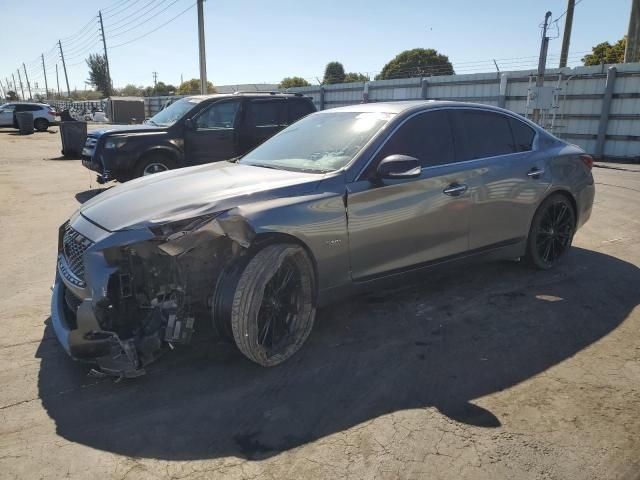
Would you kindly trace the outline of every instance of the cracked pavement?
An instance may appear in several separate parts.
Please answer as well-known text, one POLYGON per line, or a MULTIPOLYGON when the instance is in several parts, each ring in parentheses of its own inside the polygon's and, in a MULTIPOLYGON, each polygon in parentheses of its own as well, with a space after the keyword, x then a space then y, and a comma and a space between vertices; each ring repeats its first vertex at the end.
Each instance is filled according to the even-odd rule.
POLYGON ((0 128, 0 247, 2 268, 0 314, 4 326, 0 350, 0 478, 224 479, 352 479, 439 478, 610 479, 639 480, 640 472, 640 168, 636 165, 602 164, 594 170, 598 190, 592 220, 577 234, 571 255, 561 267, 551 272, 534 272, 513 261, 450 269, 395 288, 355 298, 322 310, 311 338, 299 354, 281 367, 266 369, 251 364, 230 345, 216 343, 207 322, 200 321, 193 348, 178 348, 150 367, 145 377, 119 382, 87 377, 88 367, 71 361, 58 345, 48 321, 51 282, 54 276, 58 226, 98 187, 79 161, 58 159, 59 133, 39 133, 23 138, 0 128))

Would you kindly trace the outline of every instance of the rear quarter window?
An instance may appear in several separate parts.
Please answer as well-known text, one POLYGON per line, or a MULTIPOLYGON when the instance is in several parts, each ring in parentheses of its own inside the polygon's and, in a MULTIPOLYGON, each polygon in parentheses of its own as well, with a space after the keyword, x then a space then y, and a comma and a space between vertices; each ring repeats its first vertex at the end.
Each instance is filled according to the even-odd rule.
POLYGON ((313 105, 308 101, 300 99, 292 99, 288 101, 288 122, 289 124, 293 123, 299 119, 315 111, 313 105))
POLYGON ((510 117, 509 120, 511 127, 514 140, 515 150, 519 152, 529 151, 533 149, 533 142, 535 135, 535 131, 523 122, 514 118, 510 117))

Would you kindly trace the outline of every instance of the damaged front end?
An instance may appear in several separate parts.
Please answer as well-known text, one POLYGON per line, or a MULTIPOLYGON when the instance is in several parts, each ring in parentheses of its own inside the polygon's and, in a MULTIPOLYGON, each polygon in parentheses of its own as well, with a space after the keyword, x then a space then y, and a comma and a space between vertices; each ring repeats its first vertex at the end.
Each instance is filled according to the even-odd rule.
POLYGON ((94 362, 103 373, 123 377, 134 377, 144 374, 144 367, 155 360, 175 344, 189 343, 194 332, 195 318, 199 311, 206 311, 221 273, 245 254, 255 235, 243 217, 232 210, 188 219, 114 232, 105 231, 78 213, 60 228, 57 272, 52 301, 52 321, 56 335, 67 352, 76 359, 94 362))

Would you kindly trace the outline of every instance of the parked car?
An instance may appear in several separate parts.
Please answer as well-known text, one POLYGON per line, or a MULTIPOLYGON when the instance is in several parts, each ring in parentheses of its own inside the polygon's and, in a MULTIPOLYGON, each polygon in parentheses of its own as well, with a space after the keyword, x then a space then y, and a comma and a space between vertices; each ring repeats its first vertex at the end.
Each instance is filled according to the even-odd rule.
POLYGON ((218 332, 234 341, 243 354, 264 367, 279 364, 295 353, 311 333, 317 307, 363 289, 373 289, 409 274, 472 259, 524 258, 537 269, 551 269, 567 255, 575 231, 589 219, 595 194, 591 157, 514 113, 494 107, 452 102, 421 101, 356 105, 319 112, 302 119, 236 161, 188 168, 138 179, 105 191, 85 204, 60 228, 58 263, 51 313, 57 337, 71 357, 95 361, 104 372, 133 377, 173 343, 187 343, 192 336, 196 312, 209 312, 218 332))
POLYGON ((11 127, 18 128, 17 122, 15 117, 15 113, 22 112, 28 112, 32 113, 34 120, 34 129, 38 131, 46 131, 50 125, 56 124, 58 120, 55 109, 49 105, 39 103, 13 102, 0 105, 0 127, 11 127))
POLYGON ((84 166, 98 173, 98 182, 103 183, 113 179, 123 182, 131 179, 180 167, 226 160, 240 155, 250 150, 283 128, 315 110, 312 99, 296 94, 255 93, 249 94, 238 93, 222 95, 193 96, 180 99, 146 121, 144 125, 133 125, 113 127, 89 133, 82 156, 84 166))

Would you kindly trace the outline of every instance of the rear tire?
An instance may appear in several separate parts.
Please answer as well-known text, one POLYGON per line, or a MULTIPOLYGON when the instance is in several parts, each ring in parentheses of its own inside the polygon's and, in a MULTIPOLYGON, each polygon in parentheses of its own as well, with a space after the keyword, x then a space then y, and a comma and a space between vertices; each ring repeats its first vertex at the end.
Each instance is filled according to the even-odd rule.
POLYGON ((311 261, 303 248, 294 244, 274 244, 266 247, 258 252, 249 262, 240 276, 234 296, 230 314, 231 328, 236 345, 245 356, 256 363, 266 367, 278 365, 296 353, 307 339, 313 327, 316 311, 314 303, 315 283, 314 269, 311 261))
POLYGON ((553 194, 542 202, 534 216, 527 241, 527 249, 526 260, 533 267, 542 270, 547 270, 552 268, 565 258, 571 246, 576 226, 576 215, 572 203, 563 194, 553 194))
POLYGON ((174 161, 169 156, 160 154, 150 154, 141 159, 134 172, 133 178, 136 178, 174 169, 176 166, 174 161))
POLYGON ((48 130, 49 126, 49 121, 46 119, 42 118, 38 118, 34 120, 34 128, 36 131, 43 132, 48 130))

